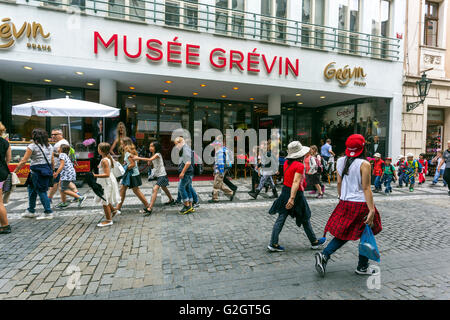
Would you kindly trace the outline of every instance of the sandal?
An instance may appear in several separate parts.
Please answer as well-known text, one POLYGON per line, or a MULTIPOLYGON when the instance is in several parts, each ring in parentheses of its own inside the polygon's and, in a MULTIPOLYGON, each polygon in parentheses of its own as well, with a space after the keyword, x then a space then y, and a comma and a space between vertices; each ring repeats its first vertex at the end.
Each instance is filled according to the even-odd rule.
POLYGON ((0 228, 0 234, 7 234, 11 233, 11 226, 9 225, 1 227, 0 228))
POLYGON ((175 200, 173 198, 172 200, 165 203, 163 204, 166 206, 170 205, 174 205, 175 204, 175 200))
POLYGON ((148 208, 144 208, 144 216, 150 216, 152 214, 152 210, 148 210, 148 208))

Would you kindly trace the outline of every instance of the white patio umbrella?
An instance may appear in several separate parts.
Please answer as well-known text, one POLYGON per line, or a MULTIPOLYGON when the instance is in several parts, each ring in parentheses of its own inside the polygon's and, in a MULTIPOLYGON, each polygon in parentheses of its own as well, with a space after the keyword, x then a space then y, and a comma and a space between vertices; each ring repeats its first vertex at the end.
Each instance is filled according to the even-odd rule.
MULTIPOLYGON (((70 117, 85 117, 108 118, 120 116, 120 109, 92 102, 75 99, 71 99, 67 96, 64 98, 38 101, 12 106, 12 115, 26 116, 29 117, 33 116, 46 117, 68 117, 69 142, 72 143, 71 138, 70 117)), ((103 138, 105 135, 105 126, 103 120, 103 138)))

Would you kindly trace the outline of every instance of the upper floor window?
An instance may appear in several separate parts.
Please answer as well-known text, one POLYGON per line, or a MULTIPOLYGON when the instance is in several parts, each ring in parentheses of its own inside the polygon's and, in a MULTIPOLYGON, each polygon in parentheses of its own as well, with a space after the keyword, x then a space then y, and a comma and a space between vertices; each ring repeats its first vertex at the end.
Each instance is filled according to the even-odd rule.
POLYGON ((198 23, 198 0, 186 0, 182 1, 170 0, 165 0, 165 21, 166 25, 177 26, 177 27, 181 26, 185 28, 193 29, 197 29, 198 23))
POLYGON ((338 42, 338 46, 345 51, 356 52, 358 51, 358 42, 359 36, 357 32, 359 31, 360 17, 360 0, 339 0, 338 19, 338 28, 340 29, 339 33, 338 42), (350 33, 342 31, 344 30, 349 30, 350 33))
MULTIPOLYGON (((109 16, 116 18, 133 20, 140 21, 145 21, 145 4, 144 0, 108 0, 109 8, 109 16)), ((76 1, 72 0, 72 3, 78 2, 84 5, 84 0, 76 1)))
POLYGON ((216 32, 224 34, 228 34, 234 36, 240 37, 244 36, 244 20, 245 16, 243 12, 245 9, 245 0, 216 0, 216 32))
POLYGON ((372 17, 372 35, 377 36, 372 38, 371 44, 372 53, 375 57, 386 58, 387 55, 389 55, 390 44, 388 39, 382 39, 389 37, 390 33, 391 23, 391 0, 371 0, 372 5, 371 9, 372 17))
POLYGON ((438 45, 438 36, 439 14, 439 3, 434 2, 430 1, 426 1, 425 6, 424 32, 424 44, 428 46, 432 46, 437 47, 438 45))
POLYGON ((287 18, 287 0, 261 0, 261 39, 270 41, 275 40, 284 42, 286 39, 286 23, 285 19, 287 18))
POLYGON ((324 17, 325 13, 324 8, 325 4, 325 0, 302 0, 302 26, 301 30, 302 38, 302 44, 313 44, 320 47, 323 45, 324 37, 324 17), (318 25, 313 27, 307 24, 313 24, 318 25))

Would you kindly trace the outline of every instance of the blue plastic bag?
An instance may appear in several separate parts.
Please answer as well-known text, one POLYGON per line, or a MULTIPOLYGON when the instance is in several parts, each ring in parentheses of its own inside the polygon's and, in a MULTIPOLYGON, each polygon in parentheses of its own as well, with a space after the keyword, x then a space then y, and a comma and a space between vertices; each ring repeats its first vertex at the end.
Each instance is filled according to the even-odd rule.
POLYGON ((370 226, 365 224, 365 228, 360 239, 359 250, 359 254, 364 256, 368 258, 373 261, 380 262, 380 254, 377 246, 376 241, 370 226))

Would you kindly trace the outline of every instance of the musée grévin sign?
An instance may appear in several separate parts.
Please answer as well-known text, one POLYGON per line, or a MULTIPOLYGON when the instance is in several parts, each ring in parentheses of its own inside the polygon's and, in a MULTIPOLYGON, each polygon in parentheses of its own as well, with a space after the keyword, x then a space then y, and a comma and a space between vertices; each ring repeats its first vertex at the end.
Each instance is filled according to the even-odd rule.
MULTIPOLYGON (((99 45, 105 49, 113 47, 116 58, 119 54, 119 49, 129 60, 137 60, 143 58, 147 60, 151 63, 166 61, 170 64, 178 65, 185 64, 191 67, 196 67, 200 66, 201 47, 197 44, 187 43, 183 43, 176 37, 168 41, 161 41, 160 39, 152 38, 145 40, 141 38, 133 38, 133 42, 132 47, 137 49, 130 53, 129 46, 130 39, 125 35, 120 38, 118 34, 114 34, 110 37, 102 37, 99 32, 94 31, 94 52, 97 56, 99 52, 99 45), (123 42, 121 46, 119 42, 123 42)), ((264 54, 259 53, 256 48, 250 52, 243 52, 239 50, 226 50, 222 48, 214 48, 209 53, 209 63, 213 68, 218 69, 234 68, 239 70, 257 74, 264 71, 268 74, 275 73, 286 76, 291 74, 296 78, 299 74, 299 59, 295 59, 295 63, 286 57, 278 56, 268 57, 264 54)))
POLYGON ((1 20, 2 24, 0 26, 0 49, 7 49, 12 47, 18 40, 19 42, 21 38, 28 37, 27 47, 34 50, 45 51, 51 51, 50 45, 36 42, 39 36, 43 39, 47 39, 50 37, 50 33, 46 33, 43 28, 41 24, 33 21, 32 23, 25 21, 19 28, 12 22, 10 18, 4 18, 1 20), (30 41, 34 38, 34 42, 30 41))
POLYGON ((347 64, 342 68, 335 68, 336 62, 331 62, 325 67, 324 72, 324 76, 327 80, 336 79, 341 86, 345 86, 349 84, 352 79, 355 79, 354 85, 359 86, 366 86, 364 79, 367 75, 362 67, 355 67, 351 70, 347 64))

